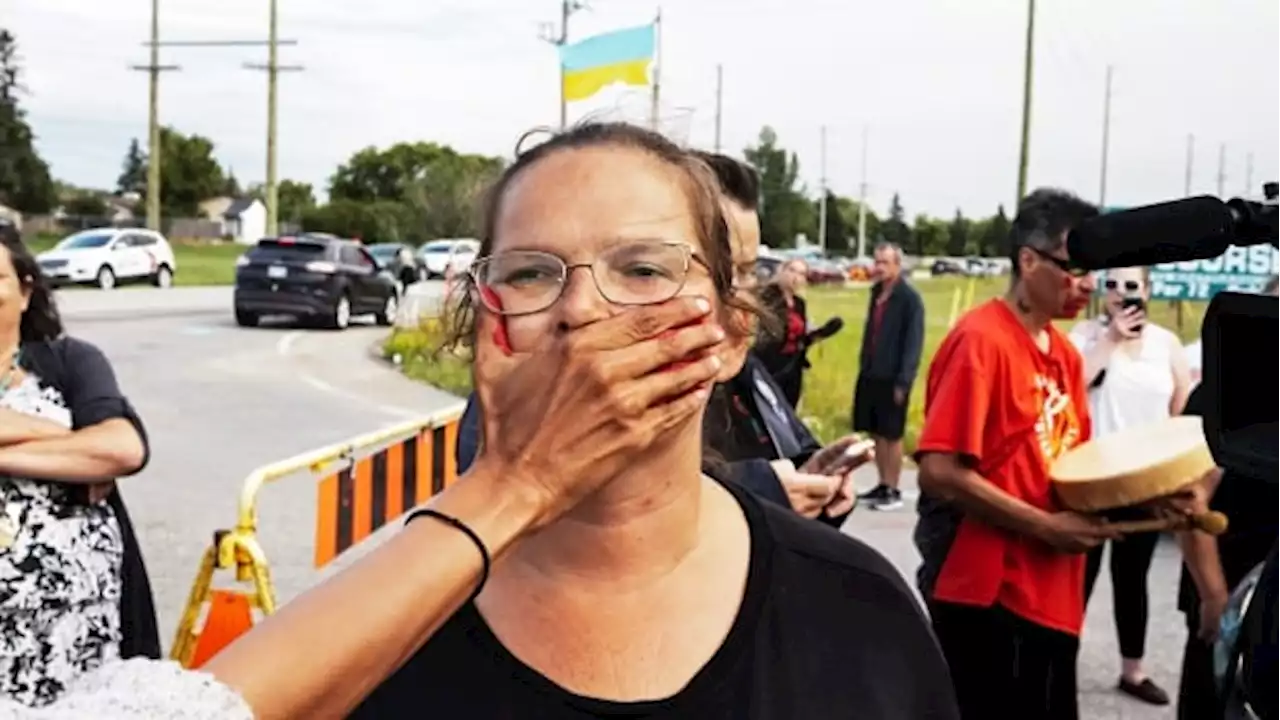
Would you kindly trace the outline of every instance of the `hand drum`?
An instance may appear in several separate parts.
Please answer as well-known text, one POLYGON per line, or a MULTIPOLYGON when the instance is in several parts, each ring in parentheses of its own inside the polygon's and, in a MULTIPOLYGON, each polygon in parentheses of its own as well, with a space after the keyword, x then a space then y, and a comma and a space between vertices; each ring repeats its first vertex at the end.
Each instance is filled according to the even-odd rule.
POLYGON ((1059 500, 1069 509, 1084 512, 1095 512, 1135 505, 1179 492, 1216 466, 1203 435, 1203 424, 1199 417, 1181 416, 1129 428, 1094 439, 1068 451, 1052 465, 1050 472, 1059 500))

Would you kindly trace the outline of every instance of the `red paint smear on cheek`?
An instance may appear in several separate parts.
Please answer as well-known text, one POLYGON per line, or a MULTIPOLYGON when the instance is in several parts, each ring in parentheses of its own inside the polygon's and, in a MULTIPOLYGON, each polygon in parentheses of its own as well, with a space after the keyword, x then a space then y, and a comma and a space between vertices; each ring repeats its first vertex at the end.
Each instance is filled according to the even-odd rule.
MULTIPOLYGON (((495 345, 506 355, 510 356, 514 354, 510 344, 505 317, 498 317, 498 325, 494 332, 492 339, 495 345)), ((480 287, 479 291, 482 295, 486 304, 491 307, 501 309, 502 303, 498 295, 491 289, 487 287, 480 287)))

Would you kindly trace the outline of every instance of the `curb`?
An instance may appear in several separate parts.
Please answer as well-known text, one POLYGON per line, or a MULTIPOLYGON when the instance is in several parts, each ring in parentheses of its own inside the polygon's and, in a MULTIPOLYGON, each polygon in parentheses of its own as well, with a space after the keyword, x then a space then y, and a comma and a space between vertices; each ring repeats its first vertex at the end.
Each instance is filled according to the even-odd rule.
POLYGON ((73 322, 123 322, 139 320, 211 315, 218 315, 230 317, 228 309, 221 308, 181 308, 134 310, 113 310, 61 313, 62 320, 73 322))

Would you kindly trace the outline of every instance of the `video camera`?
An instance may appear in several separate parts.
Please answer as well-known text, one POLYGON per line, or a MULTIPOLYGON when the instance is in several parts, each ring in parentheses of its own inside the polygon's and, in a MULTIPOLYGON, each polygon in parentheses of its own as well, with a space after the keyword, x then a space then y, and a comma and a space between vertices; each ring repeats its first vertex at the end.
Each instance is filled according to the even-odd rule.
MULTIPOLYGON (((1280 393, 1280 362, 1277 358, 1278 330, 1277 299, 1269 296, 1226 291, 1215 294, 1208 307, 1202 324, 1203 369, 1201 381, 1207 391, 1204 421, 1206 441, 1218 466, 1254 479, 1276 482, 1278 474, 1278 421, 1277 398, 1280 393)), ((1233 246, 1280 245, 1277 212, 1280 208, 1280 183, 1265 183, 1262 203, 1239 198, 1224 201, 1208 195, 1104 214, 1089 220, 1070 234, 1067 249, 1073 262, 1086 269, 1095 270, 1217 258, 1233 246)))
MULTIPOLYGON (((1204 410, 1204 436, 1217 465, 1255 482, 1277 482, 1278 426, 1277 394, 1280 377, 1277 299, 1263 295, 1224 291, 1213 296, 1202 323, 1204 410)), ((1280 186, 1273 181, 1264 185, 1264 202, 1202 196, 1102 215, 1087 221, 1067 238, 1070 259, 1089 270, 1217 258, 1233 247, 1267 245, 1280 249, 1277 215, 1280 186)), ((1224 717, 1249 717, 1272 720, 1276 717, 1276 636, 1277 552, 1275 547, 1252 584, 1247 579, 1235 590, 1224 617, 1235 615, 1235 631, 1224 631, 1215 647, 1215 673, 1224 717)), ((1267 275, 1276 272, 1273 263, 1267 262, 1267 275)))

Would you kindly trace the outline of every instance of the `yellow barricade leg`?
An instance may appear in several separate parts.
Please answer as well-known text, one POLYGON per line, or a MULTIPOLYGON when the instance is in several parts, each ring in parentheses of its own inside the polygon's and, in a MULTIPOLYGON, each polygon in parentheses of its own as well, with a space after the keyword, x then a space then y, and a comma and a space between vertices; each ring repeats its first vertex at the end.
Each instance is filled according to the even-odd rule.
POLYGON ((253 608, 268 616, 275 611, 276 603, 268 563, 252 531, 235 530, 216 532, 214 542, 204 553, 175 637, 170 657, 187 668, 198 668, 253 626, 253 608), (212 587, 214 570, 233 568, 238 583, 251 583, 252 591, 212 587), (203 622, 195 629, 203 613, 203 622))

